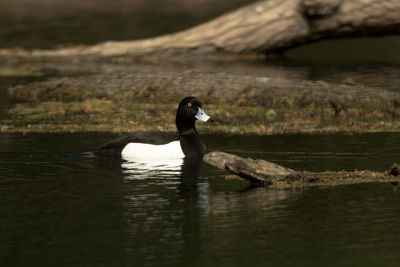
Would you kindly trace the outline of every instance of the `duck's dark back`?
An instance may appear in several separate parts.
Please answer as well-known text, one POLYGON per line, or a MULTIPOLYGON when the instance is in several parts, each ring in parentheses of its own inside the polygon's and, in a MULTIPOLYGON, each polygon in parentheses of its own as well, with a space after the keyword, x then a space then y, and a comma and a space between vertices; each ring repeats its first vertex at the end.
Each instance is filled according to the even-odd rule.
POLYGON ((122 137, 107 143, 101 146, 95 153, 95 155, 100 156, 121 157, 121 152, 125 146, 129 143, 145 143, 157 145, 165 144, 170 142, 180 140, 177 134, 161 132, 157 131, 151 131, 149 132, 138 132, 130 136, 122 137))

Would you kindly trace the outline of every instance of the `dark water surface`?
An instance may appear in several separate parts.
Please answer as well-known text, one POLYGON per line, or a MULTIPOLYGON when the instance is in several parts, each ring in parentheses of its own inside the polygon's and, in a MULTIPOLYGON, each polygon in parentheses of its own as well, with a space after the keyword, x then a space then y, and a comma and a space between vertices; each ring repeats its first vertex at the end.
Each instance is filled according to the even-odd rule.
MULTIPOLYGON (((220 179, 224 173, 207 165, 186 161, 179 169, 160 166, 147 172, 137 165, 131 168, 122 162, 81 156, 81 151, 88 151, 115 136, 108 134, 0 134, 0 266, 7 266, 391 266, 398 266, 400 244, 400 195, 388 184, 372 184, 330 187, 317 189, 272 191, 261 188, 249 188, 247 182, 220 179)), ((294 168, 313 170, 363 169, 384 170, 397 160, 400 150, 400 139, 397 134, 367 134, 363 135, 349 135, 229 136, 203 136, 210 150, 221 150, 269 160, 294 168)))

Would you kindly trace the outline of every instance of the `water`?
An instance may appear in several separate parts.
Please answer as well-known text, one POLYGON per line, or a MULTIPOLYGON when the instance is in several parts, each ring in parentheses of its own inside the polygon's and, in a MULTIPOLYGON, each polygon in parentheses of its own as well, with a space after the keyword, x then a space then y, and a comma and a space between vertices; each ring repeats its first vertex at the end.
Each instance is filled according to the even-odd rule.
MULTIPOLYGON (((109 134, 1 134, 0 145, 0 266, 263 266, 267 265, 278 266, 397 266, 399 259, 400 222, 398 218, 400 194, 389 184, 373 184, 331 187, 318 189, 273 191, 261 187, 252 189, 246 181, 223 180, 225 173, 205 164, 186 161, 181 169, 175 170, 159 168, 147 173, 130 169, 117 160, 84 157, 80 152, 89 150, 116 136, 109 134)), ((400 144, 397 134, 367 134, 319 136, 300 135, 282 136, 202 136, 210 150, 221 150, 269 160, 291 167, 309 170, 366 169, 384 170, 399 158, 400 144)))
MULTIPOLYGON (((252 188, 246 181, 224 180, 225 173, 200 162, 185 161, 182 167, 175 162, 166 162, 148 169, 148 163, 129 163, 116 160, 83 157, 81 152, 90 150, 117 136, 110 134, 2 134, 0 138, 0 266, 312 266, 399 266, 400 219, 399 193, 389 184, 369 184, 294 190, 268 190, 262 187, 252 188)), ((195 1, 170 0, 132 1, 90 1, 2 0, 0 4, 0 47, 52 48, 65 45, 90 44, 108 40, 128 40, 151 37, 185 29, 252 1, 241 0, 195 1)), ((400 90, 400 36, 323 41, 295 49, 284 56, 261 61, 213 62, 184 61, 165 66, 145 65, 110 66, 106 64, 56 64, 48 61, 42 65, 18 63, 0 68, 13 68, 45 73, 38 77, 0 77, 0 119, 8 118, 6 112, 19 100, 11 98, 7 92, 8 87, 56 76, 85 75, 95 73, 153 71, 157 68, 179 70, 196 69, 207 71, 338 82, 350 78, 357 83, 388 90, 400 90)), ((294 169, 314 171, 363 169, 383 171, 399 160, 400 140, 395 132, 357 135, 320 135, 232 136, 206 135, 202 137, 210 150, 220 150, 275 162, 294 169)))

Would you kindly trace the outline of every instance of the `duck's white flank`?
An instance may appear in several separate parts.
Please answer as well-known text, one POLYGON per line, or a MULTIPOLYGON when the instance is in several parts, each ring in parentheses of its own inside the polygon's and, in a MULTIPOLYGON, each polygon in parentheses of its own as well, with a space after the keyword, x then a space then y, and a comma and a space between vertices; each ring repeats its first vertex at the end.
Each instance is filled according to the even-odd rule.
POLYGON ((121 153, 122 158, 126 159, 145 158, 184 158, 185 156, 183 152, 179 141, 174 141, 169 143, 161 145, 156 145, 141 143, 128 143, 124 148, 121 153))

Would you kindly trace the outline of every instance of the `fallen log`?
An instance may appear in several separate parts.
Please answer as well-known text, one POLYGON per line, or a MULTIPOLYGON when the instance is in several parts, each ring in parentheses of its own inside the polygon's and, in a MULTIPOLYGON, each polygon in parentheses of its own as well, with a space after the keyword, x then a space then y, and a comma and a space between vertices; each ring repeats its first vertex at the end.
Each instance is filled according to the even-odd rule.
POLYGON ((263 160, 257 159, 256 160, 249 158, 246 159, 232 154, 216 151, 218 152, 210 152, 204 156, 204 161, 211 165, 221 169, 226 170, 243 178, 253 183, 261 182, 267 184, 271 184, 281 181, 288 183, 300 180, 302 177, 300 174, 293 170, 286 168, 274 163, 263 160))
POLYGON ((342 171, 332 172, 334 171, 314 172, 303 171, 299 172, 264 160, 247 158, 247 159, 232 154, 216 151, 205 154, 203 160, 207 163, 213 166, 231 173, 249 181, 251 183, 262 184, 277 188, 292 186, 301 187, 316 186, 345 184, 368 183, 374 182, 377 183, 391 183, 396 191, 400 180, 398 174, 398 167, 396 165, 386 172, 375 172, 366 170, 342 171))
POLYGON ((0 55, 13 55, 47 57, 55 56, 59 57, 84 56, 104 57, 126 55, 175 54, 212 53, 218 52, 233 53, 280 53, 303 44, 323 39, 362 36, 370 36, 400 33, 400 0, 304 0, 268 0, 254 3, 187 30, 150 39, 117 42, 113 41, 106 42, 91 46, 54 50, 21 51, 5 50, 0 51, 0 55))

